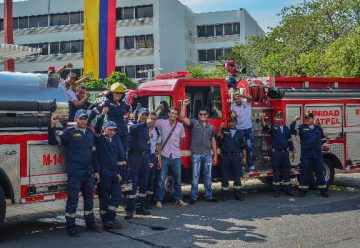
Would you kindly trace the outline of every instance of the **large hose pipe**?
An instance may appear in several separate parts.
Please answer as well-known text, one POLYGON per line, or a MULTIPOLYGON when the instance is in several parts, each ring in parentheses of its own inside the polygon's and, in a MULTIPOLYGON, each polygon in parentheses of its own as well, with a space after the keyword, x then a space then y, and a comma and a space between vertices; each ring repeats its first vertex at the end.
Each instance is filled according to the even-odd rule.
POLYGON ((20 101, 16 102, 12 101, 0 101, 0 111, 28 111, 39 112, 46 111, 53 112, 55 111, 57 106, 55 101, 51 102, 27 101, 20 101))
POLYGON ((3 128, 7 128, 14 127, 12 128, 20 127, 25 128, 30 127, 34 127, 38 128, 47 127, 49 126, 51 121, 50 116, 43 117, 23 116, 19 116, 17 117, 6 117, 0 118, 0 129, 3 128))

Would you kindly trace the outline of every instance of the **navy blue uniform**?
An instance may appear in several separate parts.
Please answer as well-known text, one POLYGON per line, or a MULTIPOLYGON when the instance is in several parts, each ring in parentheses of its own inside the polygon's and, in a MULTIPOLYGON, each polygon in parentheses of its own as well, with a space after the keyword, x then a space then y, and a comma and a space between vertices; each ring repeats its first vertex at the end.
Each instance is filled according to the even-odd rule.
POLYGON ((272 125, 265 125, 264 130, 270 133, 271 137, 272 145, 272 157, 273 179, 273 188, 275 192, 280 191, 281 177, 282 176, 284 186, 287 193, 290 193, 291 189, 290 180, 290 174, 291 166, 289 158, 289 151, 294 151, 294 146, 291 137, 290 131, 288 127, 284 125, 280 126, 272 125))
POLYGON ((138 202, 141 208, 144 207, 144 201, 146 196, 146 192, 149 173, 150 153, 150 143, 149 130, 146 122, 142 122, 134 121, 129 128, 130 133, 129 138, 128 170, 128 179, 132 181, 132 190, 128 193, 127 198, 127 212, 131 213, 135 212, 136 202, 138 202), (136 193, 139 186, 139 194, 136 193))
POLYGON ((237 129, 236 130, 234 135, 232 137, 230 128, 221 128, 221 139, 220 143, 221 153, 221 159, 222 181, 222 186, 221 191, 222 197, 227 197, 229 188, 229 181, 230 175, 234 175, 234 189, 235 197, 240 197, 241 192, 242 188, 240 177, 241 177, 242 159, 242 153, 245 145, 243 132, 237 129))
MULTIPOLYGON (((93 107, 88 120, 88 125, 90 124, 97 114, 101 113, 103 107, 108 107, 109 111, 107 115, 107 120, 115 122, 117 126, 117 132, 116 137, 113 138, 115 143, 119 146, 119 149, 122 149, 121 153, 126 155, 128 148, 129 132, 128 134, 127 124, 124 116, 130 111, 131 107, 125 101, 121 100, 117 103, 109 100, 105 97, 104 97, 93 107)), ((122 160, 126 160, 126 157, 123 157, 122 160)))
POLYGON ((73 122, 75 117, 75 114, 77 110, 82 109, 86 111, 89 109, 90 105, 90 103, 89 102, 85 102, 85 104, 79 107, 75 106, 70 100, 69 103, 69 115, 68 120, 69 122, 73 122))
POLYGON ((116 211, 120 203, 121 199, 121 186, 119 178, 120 172, 119 164, 122 158, 121 150, 119 148, 113 140, 105 136, 102 132, 102 127, 104 120, 104 116, 100 115, 97 120, 95 128, 95 135, 96 137, 95 142, 99 160, 100 168, 99 167, 100 179, 99 188, 98 188, 100 207, 100 216, 102 217, 103 223, 113 223, 116 218, 116 211))
POLYGON ((300 176, 300 184, 299 189, 305 193, 309 187, 311 168, 314 172, 317 180, 318 188, 323 192, 327 192, 327 188, 323 172, 322 146, 325 142, 325 138, 323 130, 320 126, 316 125, 311 126, 309 125, 299 125, 297 131, 295 128, 296 122, 293 122, 290 127, 290 132, 295 135, 299 135, 301 143, 301 153, 300 176))
POLYGON ((49 144, 54 145, 65 145, 67 173, 68 178, 67 185, 67 190, 68 198, 67 198, 65 214, 66 220, 66 225, 67 229, 73 229, 77 226, 75 224, 76 212, 79 198, 78 197, 80 190, 84 199, 84 218, 87 226, 90 228, 95 226, 93 207, 93 191, 95 182, 92 174, 99 172, 99 167, 95 145, 95 137, 93 132, 87 128, 82 131, 77 127, 70 128, 61 133, 56 133, 55 128, 49 128, 49 144))

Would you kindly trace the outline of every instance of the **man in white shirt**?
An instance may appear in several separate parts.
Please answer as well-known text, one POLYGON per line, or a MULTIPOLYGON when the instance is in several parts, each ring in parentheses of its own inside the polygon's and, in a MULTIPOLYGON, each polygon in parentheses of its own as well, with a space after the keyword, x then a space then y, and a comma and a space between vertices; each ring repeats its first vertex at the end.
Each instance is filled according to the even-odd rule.
POLYGON ((236 128, 240 130, 243 134, 245 139, 245 144, 248 162, 249 171, 254 171, 255 169, 253 162, 252 144, 253 142, 252 119, 251 106, 252 96, 245 94, 235 94, 233 103, 231 106, 231 116, 236 117, 237 121, 236 128))

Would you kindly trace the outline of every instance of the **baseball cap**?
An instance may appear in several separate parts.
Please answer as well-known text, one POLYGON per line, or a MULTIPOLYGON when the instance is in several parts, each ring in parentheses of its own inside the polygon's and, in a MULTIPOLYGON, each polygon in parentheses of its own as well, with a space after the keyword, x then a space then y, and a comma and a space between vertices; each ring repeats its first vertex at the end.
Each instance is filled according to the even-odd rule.
POLYGON ((48 68, 48 72, 55 72, 55 70, 56 70, 54 66, 49 66, 48 68))
POLYGON ((78 109, 80 110, 77 110, 75 114, 75 118, 81 118, 86 116, 87 118, 88 116, 88 115, 86 111, 82 109, 78 109))
POLYGON ((139 112, 137 113, 141 114, 145 114, 149 115, 150 113, 148 109, 146 108, 140 108, 139 112))
POLYGON ((116 123, 112 121, 108 121, 105 126, 105 128, 113 129, 117 129, 117 127, 116 123))
POLYGON ((313 113, 310 112, 306 114, 305 117, 306 118, 314 118, 314 117, 313 113))
POLYGON ((279 112, 276 112, 275 117, 277 117, 282 118, 283 116, 283 115, 281 111, 277 111, 279 112))

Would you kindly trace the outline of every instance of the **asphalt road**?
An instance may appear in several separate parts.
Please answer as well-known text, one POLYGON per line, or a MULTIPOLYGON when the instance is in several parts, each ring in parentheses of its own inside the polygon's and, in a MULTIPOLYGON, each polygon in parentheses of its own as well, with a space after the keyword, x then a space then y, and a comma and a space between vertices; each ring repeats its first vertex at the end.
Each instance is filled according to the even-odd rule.
POLYGON ((246 185, 246 198, 244 202, 230 200, 226 202, 212 203, 201 201, 194 205, 183 207, 176 206, 171 203, 164 204, 163 209, 153 209, 151 217, 136 217, 131 221, 125 222, 123 208, 119 208, 118 218, 123 224, 123 229, 112 233, 106 232, 95 234, 85 232, 84 222, 81 218, 82 212, 78 211, 79 217, 78 223, 81 238, 69 238, 65 233, 63 206, 64 202, 54 202, 47 206, 43 204, 33 206, 33 210, 24 214, 14 207, 10 206, 8 210, 9 214, 7 221, 0 229, 0 247, 48 247, 52 248, 61 247, 131 247, 135 248, 142 247, 284 247, 360 247, 360 193, 356 191, 341 190, 331 191, 331 198, 320 197, 319 191, 311 191, 306 198, 296 198, 284 196, 276 199, 272 197, 271 186, 262 184, 246 185))

